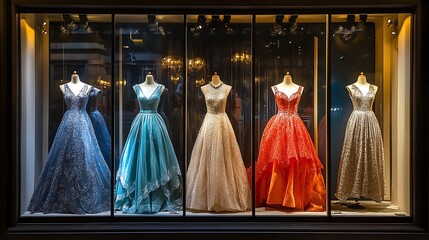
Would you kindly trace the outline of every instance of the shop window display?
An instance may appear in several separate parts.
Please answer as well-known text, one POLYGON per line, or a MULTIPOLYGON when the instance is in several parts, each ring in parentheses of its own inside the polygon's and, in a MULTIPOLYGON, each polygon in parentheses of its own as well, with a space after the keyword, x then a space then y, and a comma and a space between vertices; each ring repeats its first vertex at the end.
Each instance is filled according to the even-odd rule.
POLYGON ((144 14, 20 14, 20 47, 21 115, 20 212, 24 217, 95 215, 105 217, 154 217, 236 216, 245 217, 296 216, 325 217, 356 216, 410 216, 410 130, 411 14, 301 14, 233 15, 200 14, 180 15, 144 14))

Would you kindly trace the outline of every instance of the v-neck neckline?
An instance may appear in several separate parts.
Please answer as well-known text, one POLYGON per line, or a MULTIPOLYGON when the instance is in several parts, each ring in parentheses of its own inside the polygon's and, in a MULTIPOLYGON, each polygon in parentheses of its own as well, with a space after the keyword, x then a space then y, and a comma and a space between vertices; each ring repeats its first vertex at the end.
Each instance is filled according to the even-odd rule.
POLYGON ((299 88, 289 96, 285 93, 277 89, 279 88, 276 86, 276 91, 283 94, 284 95, 285 95, 288 100, 300 91, 301 87, 302 86, 297 87, 299 88))
POLYGON ((368 91, 364 94, 359 87, 357 87, 354 83, 353 85, 354 87, 358 89, 358 90, 363 96, 367 96, 371 90, 371 86, 373 85, 369 84, 368 91))
POLYGON ((160 85, 161 84, 158 84, 154 91, 151 93, 149 97, 146 97, 145 93, 144 93, 143 89, 142 89, 140 84, 138 84, 138 86, 140 90, 141 91, 143 96, 148 100, 150 99, 157 90, 160 85))
POLYGON ((84 84, 84 85, 79 91, 76 95, 69 86, 69 83, 68 83, 66 84, 68 88, 75 98, 76 97, 77 97, 87 85, 88 84, 84 84))

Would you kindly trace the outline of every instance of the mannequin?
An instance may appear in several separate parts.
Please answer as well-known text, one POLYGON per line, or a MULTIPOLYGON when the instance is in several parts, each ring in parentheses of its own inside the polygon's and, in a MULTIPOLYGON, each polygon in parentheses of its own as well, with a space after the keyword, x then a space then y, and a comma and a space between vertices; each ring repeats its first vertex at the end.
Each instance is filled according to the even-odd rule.
MULTIPOLYGON (((354 83, 350 85, 346 86, 346 88, 349 92, 351 96, 354 96, 355 92, 356 91, 360 91, 363 95, 367 95, 370 91, 370 87, 373 86, 374 95, 377 91, 378 87, 367 82, 366 77, 363 72, 360 72, 360 73, 355 83, 354 83), (353 86, 353 85, 357 88, 360 90, 357 90, 351 86, 353 86)), ((351 204, 342 203, 342 205, 347 205, 348 208, 353 209, 365 209, 365 207, 361 205, 360 205, 358 197, 354 199, 355 203, 351 204)))
POLYGON ((153 75, 152 76, 151 72, 147 72, 149 73, 147 74, 144 82, 138 85, 146 98, 150 98, 157 88, 159 84, 155 82, 153 75))
MULTIPOLYGON (((352 85, 356 86, 361 92, 364 95, 366 95, 369 91, 371 84, 367 82, 366 77, 363 72, 360 72, 360 74, 357 79, 356 82, 350 85, 346 86, 347 90, 352 94, 353 97, 355 89, 352 88, 352 85)), ((372 85, 375 93, 377 92, 378 87, 374 85, 372 85)))
MULTIPOLYGON (((290 98, 292 94, 296 93, 298 90, 300 86, 300 85, 295 84, 292 80, 292 77, 289 72, 286 72, 282 82, 276 85, 271 87, 273 92, 275 93, 274 87, 277 87, 278 91, 279 91, 287 95, 288 98, 290 98)), ((303 90, 305 88, 301 86, 301 94, 303 90)))
MULTIPOLYGON (((77 73, 77 71, 73 71, 70 82, 66 83, 75 96, 79 94, 79 93, 86 84, 81 81, 80 80, 79 76, 77 73)), ((66 84, 63 84, 59 86, 62 92, 65 93, 64 86, 66 84)), ((90 90, 92 86, 89 89, 88 87, 88 91, 90 90)))
POLYGON ((214 87, 216 88, 221 87, 219 86, 223 83, 222 82, 218 74, 216 73, 218 72, 214 72, 214 73, 211 80, 210 84, 214 87))
POLYGON ((223 83, 220 78, 220 77, 217 72, 213 72, 215 73, 213 74, 210 82, 204 86, 201 87, 201 90, 205 96, 206 91, 206 87, 210 85, 212 87, 216 89, 220 88, 223 85, 227 86, 229 89, 230 91, 231 87, 231 86, 228 85, 223 83))

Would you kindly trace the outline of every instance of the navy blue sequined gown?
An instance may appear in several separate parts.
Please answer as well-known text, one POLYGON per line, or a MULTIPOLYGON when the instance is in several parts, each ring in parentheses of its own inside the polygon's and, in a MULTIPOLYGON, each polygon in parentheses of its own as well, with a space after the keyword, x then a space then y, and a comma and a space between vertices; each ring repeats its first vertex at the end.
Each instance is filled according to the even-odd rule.
POLYGON ((104 159, 97 142, 92 124, 86 111, 87 102, 88 102, 89 85, 85 85, 77 95, 72 92, 66 83, 64 86, 64 97, 67 107, 67 109, 58 128, 46 162, 34 192, 28 208, 29 212, 82 214, 91 213, 97 213, 109 211, 110 207, 110 171, 104 159))
POLYGON ((98 109, 98 99, 100 95, 101 91, 93 86, 89 93, 89 98, 87 106, 87 111, 93 126, 98 143, 101 151, 108 166, 110 166, 111 146, 111 137, 102 113, 98 109))

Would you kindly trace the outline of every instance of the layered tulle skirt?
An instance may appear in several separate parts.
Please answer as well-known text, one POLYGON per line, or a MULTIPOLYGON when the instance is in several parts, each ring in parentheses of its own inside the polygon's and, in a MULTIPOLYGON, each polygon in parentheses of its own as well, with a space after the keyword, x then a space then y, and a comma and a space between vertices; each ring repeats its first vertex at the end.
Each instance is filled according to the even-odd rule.
POLYGON ((291 115, 279 113, 271 118, 266 126, 262 136, 258 158, 255 168, 255 202, 256 206, 270 206, 285 207, 300 211, 324 211, 326 208, 326 190, 322 173, 321 174, 322 165, 317 155, 311 139, 305 126, 297 114, 291 115))
POLYGON ((135 118, 133 122, 121 156, 120 163, 117 173, 116 180, 115 202, 114 206, 116 210, 120 210, 124 213, 155 213, 161 211, 167 211, 180 210, 182 203, 182 185, 181 172, 175 152, 167 131, 166 126, 161 116, 155 112, 141 112, 135 118))

